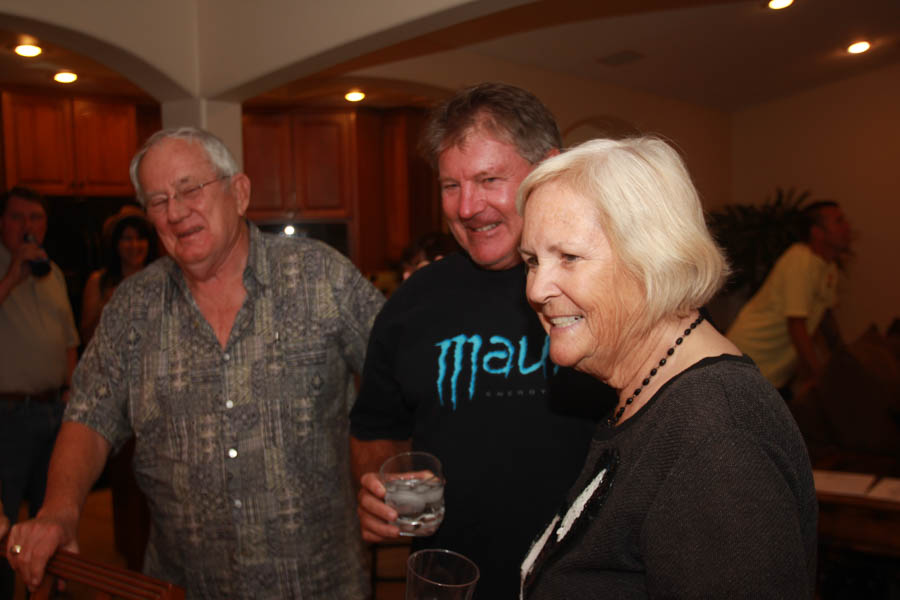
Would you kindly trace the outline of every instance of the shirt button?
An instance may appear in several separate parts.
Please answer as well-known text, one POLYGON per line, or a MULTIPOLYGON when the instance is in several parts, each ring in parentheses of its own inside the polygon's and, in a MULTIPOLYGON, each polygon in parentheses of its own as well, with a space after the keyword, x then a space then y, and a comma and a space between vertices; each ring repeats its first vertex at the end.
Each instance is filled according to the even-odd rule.
POLYGON ((230 355, 229 353, 225 353, 223 356, 223 357, 225 361, 229 361, 230 359, 230 355))
POLYGON ((240 508, 242 507, 242 503, 240 499, 235 499, 233 503, 235 508, 241 509, 240 508))
POLYGON ((228 456, 231 458, 235 458, 238 456, 238 452, 236 449, 232 448, 228 450, 228 456))
POLYGON ((226 408, 229 409, 233 408, 234 404, 232 400, 227 400, 225 403, 226 408))

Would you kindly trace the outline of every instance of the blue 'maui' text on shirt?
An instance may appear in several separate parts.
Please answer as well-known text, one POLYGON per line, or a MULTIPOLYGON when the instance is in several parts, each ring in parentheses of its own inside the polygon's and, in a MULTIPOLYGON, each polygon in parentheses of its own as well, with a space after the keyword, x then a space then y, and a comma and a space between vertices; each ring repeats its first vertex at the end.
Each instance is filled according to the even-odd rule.
POLYGON ((549 350, 549 337, 545 336, 541 354, 538 360, 528 364, 528 341, 526 336, 522 336, 517 346, 507 338, 500 336, 491 336, 486 351, 479 362, 479 354, 483 347, 482 337, 477 334, 470 336, 461 334, 441 341, 434 345, 441 349, 438 358, 438 373, 436 382, 440 403, 444 406, 444 385, 448 369, 448 361, 452 362, 452 371, 450 377, 450 402, 453 409, 457 407, 457 395, 459 379, 467 366, 469 370, 467 390, 468 399, 472 399, 475 393, 477 376, 481 370, 490 375, 501 375, 506 379, 515 365, 521 375, 527 375, 541 368, 546 379, 549 350), (467 347, 469 352, 467 361, 465 355, 467 347))

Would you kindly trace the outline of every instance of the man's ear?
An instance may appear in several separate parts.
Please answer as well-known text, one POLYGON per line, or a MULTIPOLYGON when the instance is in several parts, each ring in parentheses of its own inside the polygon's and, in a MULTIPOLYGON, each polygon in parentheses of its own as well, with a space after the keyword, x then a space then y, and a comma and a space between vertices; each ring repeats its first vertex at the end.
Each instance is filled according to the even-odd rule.
POLYGON ((542 160, 545 160, 552 157, 560 154, 560 149, 556 148, 551 148, 545 155, 542 160))
POLYGON ((231 177, 231 188, 236 204, 236 208, 240 216, 244 216, 249 205, 251 190, 251 183, 249 177, 243 173, 238 173, 231 177))

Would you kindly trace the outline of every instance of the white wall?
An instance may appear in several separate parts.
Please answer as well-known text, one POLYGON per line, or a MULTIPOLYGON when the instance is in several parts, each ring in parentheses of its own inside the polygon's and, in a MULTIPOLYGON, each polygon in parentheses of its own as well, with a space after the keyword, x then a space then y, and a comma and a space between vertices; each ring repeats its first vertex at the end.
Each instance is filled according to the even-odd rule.
POLYGON ((761 203, 777 186, 811 190, 815 196, 831 198, 840 202, 859 237, 854 242, 855 257, 846 270, 837 317, 846 341, 853 341, 871 324, 876 324, 882 332, 900 313, 900 268, 896 263, 900 248, 900 63, 863 75, 746 109, 733 115, 733 199, 741 203, 761 203))

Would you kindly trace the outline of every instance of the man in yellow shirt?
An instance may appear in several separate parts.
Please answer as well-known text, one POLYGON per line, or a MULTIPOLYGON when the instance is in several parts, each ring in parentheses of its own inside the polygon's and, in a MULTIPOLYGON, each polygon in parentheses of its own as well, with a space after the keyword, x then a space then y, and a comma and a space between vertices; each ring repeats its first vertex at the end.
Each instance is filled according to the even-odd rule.
POLYGON ((837 300, 838 259, 849 251, 851 239, 850 226, 838 204, 832 201, 821 201, 810 205, 803 211, 809 222, 806 241, 792 244, 778 259, 761 287, 742 309, 727 333, 727 337, 756 362, 762 372, 774 386, 785 392, 798 370, 815 382, 821 374, 825 365, 817 353, 812 340, 817 329, 823 326, 830 331, 838 332, 832 310, 837 300))

